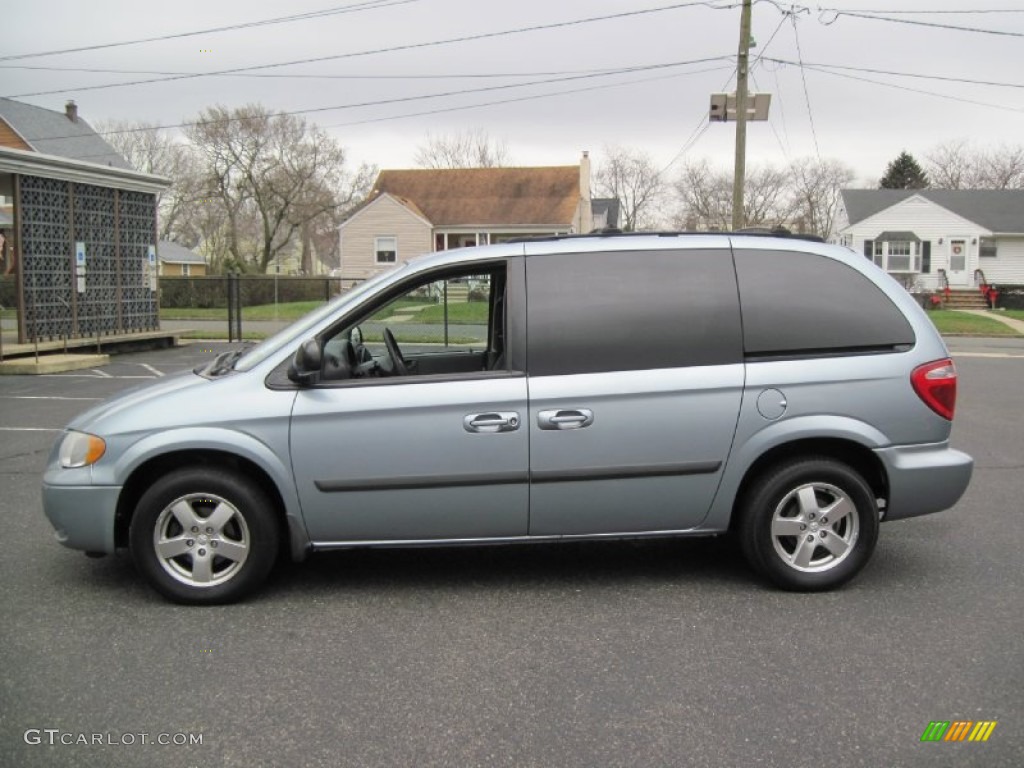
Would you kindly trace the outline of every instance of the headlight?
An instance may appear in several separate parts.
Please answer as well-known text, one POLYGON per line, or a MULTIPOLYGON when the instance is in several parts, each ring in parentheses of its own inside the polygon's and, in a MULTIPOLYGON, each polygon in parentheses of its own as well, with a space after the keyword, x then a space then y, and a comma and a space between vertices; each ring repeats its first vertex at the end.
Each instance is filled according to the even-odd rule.
POLYGON ((76 468, 92 465, 102 457, 106 449, 105 441, 97 436, 81 432, 69 431, 62 441, 59 453, 61 467, 67 468, 76 468))

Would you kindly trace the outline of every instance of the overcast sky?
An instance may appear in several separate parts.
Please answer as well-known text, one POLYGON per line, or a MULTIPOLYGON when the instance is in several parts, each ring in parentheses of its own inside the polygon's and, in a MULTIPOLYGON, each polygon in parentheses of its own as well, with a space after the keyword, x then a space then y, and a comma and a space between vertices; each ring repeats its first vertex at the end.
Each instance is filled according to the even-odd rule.
MULTIPOLYGON (((412 166, 415 149, 428 135, 478 128, 506 142, 517 165, 574 164, 586 148, 599 163, 606 144, 644 149, 662 166, 699 158, 732 168, 733 124, 707 124, 709 94, 733 89, 740 14, 736 0, 684 4, 675 0, 299 0, 295 2, 184 0, 166 4, 111 0, 39 0, 7 9, 0 65, 0 94, 59 111, 70 97, 89 122, 116 119, 171 125, 193 118, 203 108, 216 103, 232 107, 252 102, 285 111, 338 107, 305 115, 338 138, 353 160, 391 168, 412 166), (312 18, 86 51, 20 58, 14 56, 172 35, 333 9, 349 11, 312 18), (327 60, 250 71, 248 76, 213 75, 90 90, 92 86, 322 58, 327 60), (657 8, 661 11, 436 45, 423 44, 657 8), (366 106, 354 105, 473 89, 492 90, 366 106), (417 48, 386 52, 373 51, 411 45, 417 48)), ((982 147, 1024 143, 1024 4, 1001 0, 819 0, 809 12, 782 15, 791 5, 761 0, 753 8, 754 60, 752 89, 772 93, 771 121, 750 125, 747 163, 774 162, 815 154, 848 162, 864 184, 875 184, 889 161, 905 148, 921 159, 935 144, 965 138, 982 147), (1008 84, 1003 86, 835 69, 823 73, 821 66, 858 68, 1008 84), (988 34, 897 22, 891 19, 992 30, 1010 34, 988 34), (934 11, 1016 9, 1014 13, 938 13, 934 11), (835 14, 835 10, 889 17, 882 20, 835 14)))

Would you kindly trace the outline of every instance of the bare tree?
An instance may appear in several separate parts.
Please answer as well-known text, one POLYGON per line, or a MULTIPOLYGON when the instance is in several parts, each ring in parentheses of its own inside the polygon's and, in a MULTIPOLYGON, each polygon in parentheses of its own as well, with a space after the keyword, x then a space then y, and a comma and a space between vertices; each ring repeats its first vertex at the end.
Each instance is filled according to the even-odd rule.
POLYGON ((975 188, 980 182, 976 160, 966 140, 959 139, 940 144, 925 155, 925 163, 927 171, 937 189, 960 189, 975 188))
POLYGON ((967 140, 959 139, 938 145, 925 156, 929 175, 933 178, 933 187, 947 189, 1024 189, 1024 146, 1003 145, 987 150, 975 149, 967 140))
POLYGON ((417 147, 414 160, 419 167, 435 169, 502 167, 509 165, 509 155, 506 143, 502 140, 492 139, 487 132, 480 129, 475 129, 459 133, 436 135, 428 134, 425 142, 417 147))
POLYGON ((660 222, 666 187, 664 178, 651 159, 645 152, 616 146, 605 146, 604 151, 605 159, 599 166, 594 176, 596 196, 619 199, 622 229, 626 231, 656 228, 660 222))
MULTIPOLYGON (((688 163, 675 183, 675 190, 682 207, 676 221, 689 229, 728 231, 732 226, 732 201, 733 175, 731 171, 712 169, 707 160, 688 163)), ((787 223, 793 211, 793 201, 790 192, 788 171, 770 166, 749 168, 744 185, 744 221, 746 226, 771 228, 787 223)))
POLYGON ((176 139, 164 129, 150 123, 121 121, 109 121, 98 124, 97 130, 136 170, 165 177, 171 180, 171 187, 157 194, 159 218, 159 238, 177 241, 178 228, 182 220, 190 216, 195 205, 203 196, 197 181, 199 173, 196 155, 190 145, 176 139))
POLYGON ((792 197, 789 193, 789 175, 788 170, 767 166, 756 167, 747 173, 744 186, 744 226, 772 228, 785 225, 789 220, 793 211, 792 197))
POLYGON ((1024 189, 1024 146, 1019 145, 1013 146, 1002 145, 984 153, 982 159, 982 176, 984 188, 993 189, 1024 189))
POLYGON ((681 210, 677 218, 677 226, 688 230, 719 231, 731 229, 732 207, 732 175, 726 172, 713 170, 706 159, 688 163, 684 166, 680 175, 675 184, 675 191, 681 203, 681 210))
POLYGON ((228 252, 239 263, 251 263, 264 273, 271 261, 290 247, 304 225, 324 216, 349 207, 366 191, 366 178, 373 176, 373 169, 363 167, 354 177, 345 170, 345 154, 340 145, 318 128, 297 117, 271 113, 258 104, 232 110, 219 106, 206 109, 186 132, 203 159, 204 194, 218 199, 226 219, 228 252))
POLYGON ((792 161, 788 169, 788 183, 791 205, 792 227, 798 231, 816 235, 826 239, 830 236, 842 189, 850 185, 856 175, 851 168, 838 160, 819 160, 815 158, 803 158, 792 161))

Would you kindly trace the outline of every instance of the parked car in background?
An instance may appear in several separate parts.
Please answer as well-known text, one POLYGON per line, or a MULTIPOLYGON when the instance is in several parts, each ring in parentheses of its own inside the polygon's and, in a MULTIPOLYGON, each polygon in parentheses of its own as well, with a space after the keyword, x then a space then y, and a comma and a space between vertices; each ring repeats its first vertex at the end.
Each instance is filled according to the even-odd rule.
POLYGON ((62 544, 106 555, 126 546, 142 574, 166 597, 184 603, 219 603, 242 598, 263 582, 280 553, 301 561, 310 552, 345 548, 543 542, 590 539, 735 535, 753 568, 784 589, 821 591, 845 584, 867 564, 882 522, 935 512, 954 506, 969 483, 973 459, 949 446, 958 377, 948 351, 921 307, 876 265, 845 248, 785 236, 667 234, 557 237, 430 254, 374 278, 255 347, 220 356, 205 366, 114 398, 73 420, 55 446, 43 479, 44 506, 62 544))

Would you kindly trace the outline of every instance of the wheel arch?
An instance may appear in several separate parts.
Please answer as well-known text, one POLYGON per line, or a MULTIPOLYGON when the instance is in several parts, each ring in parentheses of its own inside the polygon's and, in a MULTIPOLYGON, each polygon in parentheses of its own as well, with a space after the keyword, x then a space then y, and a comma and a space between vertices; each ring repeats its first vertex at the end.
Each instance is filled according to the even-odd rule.
POLYGON ((173 450, 150 457, 135 467, 125 481, 118 499, 115 520, 115 547, 124 547, 128 545, 128 534, 131 520, 140 499, 155 478, 180 469, 193 468, 214 468, 254 482, 270 500, 279 523, 282 548, 281 554, 289 554, 293 560, 303 559, 308 547, 308 539, 301 521, 289 512, 289 508, 281 491, 268 472, 261 466, 250 459, 225 450, 206 448, 200 449, 190 448, 186 450, 173 450))
POLYGON ((768 449, 750 464, 743 476, 733 500, 730 521, 730 529, 734 529, 740 517, 740 513, 749 489, 756 481, 771 466, 805 457, 813 457, 831 459, 849 466, 863 478, 876 498, 888 503, 889 493, 888 477, 883 463, 871 449, 855 441, 843 438, 826 437, 798 439, 776 445, 768 449))

